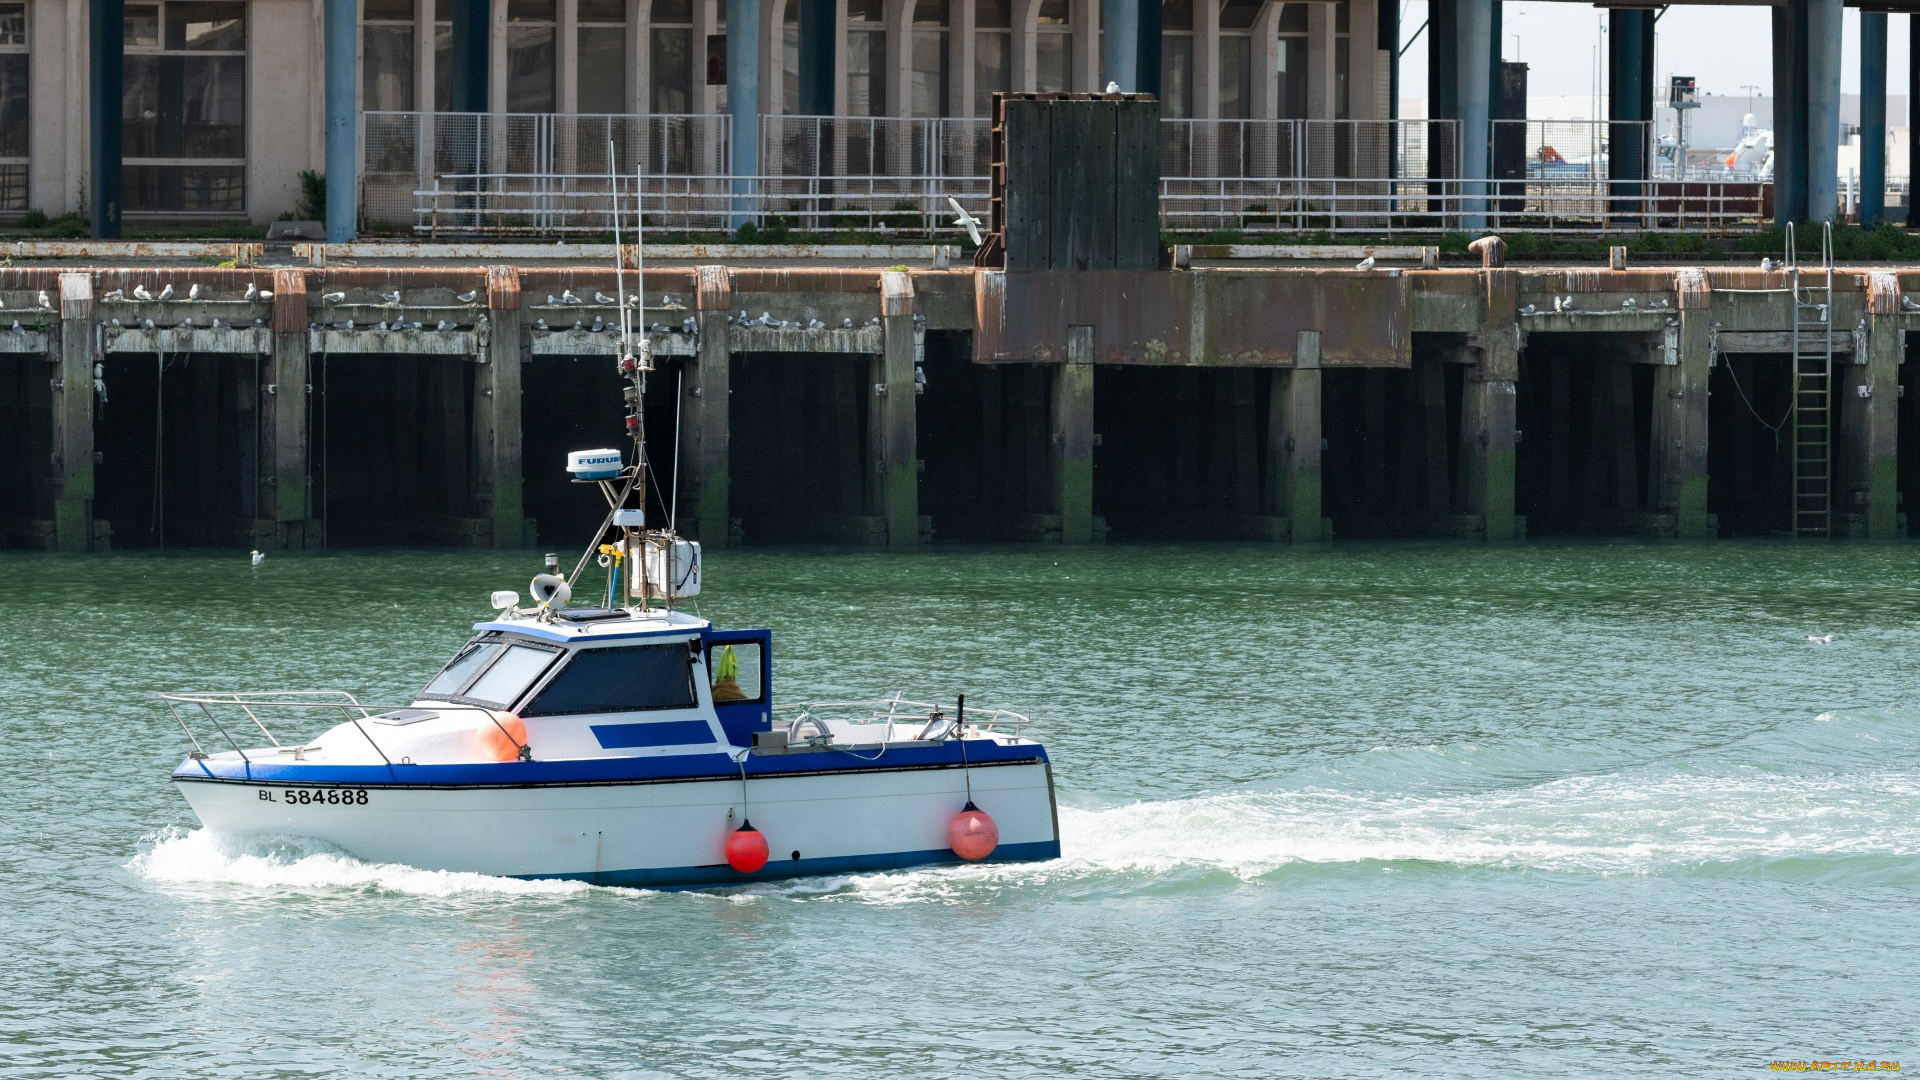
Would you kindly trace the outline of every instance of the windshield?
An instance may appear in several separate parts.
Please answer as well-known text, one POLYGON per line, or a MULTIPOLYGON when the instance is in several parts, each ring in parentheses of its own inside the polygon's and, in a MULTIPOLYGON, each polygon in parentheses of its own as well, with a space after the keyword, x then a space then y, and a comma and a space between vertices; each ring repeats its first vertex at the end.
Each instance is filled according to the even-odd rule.
POLYGON ((509 647, 462 696, 479 701, 506 707, 519 698, 555 657, 555 652, 519 645, 509 647))
POLYGON ((435 696, 446 697, 454 695, 471 679, 474 674, 499 652, 502 647, 498 642, 477 641, 469 643, 423 691, 423 696, 435 696))
POLYGON ((623 712, 694 707, 696 700, 689 651, 685 644, 595 649, 581 651, 553 678, 522 714, 528 716, 623 712))

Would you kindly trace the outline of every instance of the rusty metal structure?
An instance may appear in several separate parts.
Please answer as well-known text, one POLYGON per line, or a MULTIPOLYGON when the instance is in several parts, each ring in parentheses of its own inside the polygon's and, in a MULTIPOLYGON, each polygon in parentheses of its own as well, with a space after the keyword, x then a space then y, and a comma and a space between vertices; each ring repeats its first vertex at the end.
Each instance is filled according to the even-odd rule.
MULTIPOLYGON (((1482 265, 1441 266, 1423 249, 1384 250, 1367 269, 1185 249, 1171 270, 1065 273, 920 266, 647 265, 643 312, 661 368, 647 404, 656 477, 679 455, 681 531, 709 543, 817 540, 896 545, 971 538, 1084 542, 1173 534, 1292 541, 1368 535, 1442 535, 1493 541, 1549 532, 1698 537, 1795 533, 1790 408, 1806 320, 1784 269, 1512 267, 1494 240, 1478 245, 1482 265)), ((355 264, 316 245, 303 265, 14 266, 0 274, 0 531, 8 546, 51 549, 199 545, 290 549, 385 542, 517 547, 572 525, 558 452, 610 429, 600 413, 618 414, 612 264, 534 263, 530 250, 495 249, 493 265, 355 264)), ((1900 389, 1905 332, 1920 318, 1920 270, 1835 267, 1829 304, 1831 535, 1879 538, 1903 535, 1902 494, 1920 474, 1920 425, 1900 389)))

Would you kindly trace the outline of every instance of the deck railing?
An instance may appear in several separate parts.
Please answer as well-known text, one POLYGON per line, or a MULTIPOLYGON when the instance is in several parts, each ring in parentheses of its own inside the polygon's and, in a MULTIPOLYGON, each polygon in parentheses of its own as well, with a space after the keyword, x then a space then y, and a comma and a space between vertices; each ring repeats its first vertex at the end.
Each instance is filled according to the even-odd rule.
MULTIPOLYGON (((632 213, 636 183, 649 228, 674 232, 729 231, 745 220, 816 234, 956 235, 949 198, 984 220, 988 202, 989 125, 974 119, 788 116, 762 118, 759 174, 732 176, 728 156, 729 118, 723 115, 661 116, 366 113, 362 184, 365 220, 375 229, 406 229, 420 235, 598 235, 612 232, 616 193, 623 216, 632 213)), ((1644 163, 1652 157, 1651 125, 1584 121, 1496 121, 1489 130, 1493 177, 1482 182, 1456 179, 1461 124, 1448 120, 1169 120, 1160 122, 1161 225, 1172 231, 1315 232, 1384 236, 1484 228, 1582 235, 1668 230, 1721 233, 1751 230, 1771 213, 1770 184, 1751 178, 1614 180, 1616 149, 1644 163)))

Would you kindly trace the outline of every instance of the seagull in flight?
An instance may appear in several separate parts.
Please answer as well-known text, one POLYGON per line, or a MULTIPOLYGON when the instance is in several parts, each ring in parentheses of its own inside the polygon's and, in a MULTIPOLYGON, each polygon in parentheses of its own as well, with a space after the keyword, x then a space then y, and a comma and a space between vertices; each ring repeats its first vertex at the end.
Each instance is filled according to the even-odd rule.
POLYGON ((1834 634, 1828 634, 1824 635, 1809 635, 1807 639, 1810 643, 1822 645, 1830 644, 1834 638, 1834 634))
POLYGON ((958 203, 957 199, 949 196, 948 202, 957 215, 954 224, 962 226, 967 232, 973 243, 978 247, 983 243, 979 229, 980 220, 971 215, 958 203))

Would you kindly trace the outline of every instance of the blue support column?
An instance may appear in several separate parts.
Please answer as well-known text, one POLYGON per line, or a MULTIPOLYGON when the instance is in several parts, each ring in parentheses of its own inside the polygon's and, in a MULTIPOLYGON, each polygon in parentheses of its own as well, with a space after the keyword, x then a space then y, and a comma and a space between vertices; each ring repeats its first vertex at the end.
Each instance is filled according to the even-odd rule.
POLYGON ((1863 228, 1876 228, 1885 217, 1886 154, 1887 134, 1886 101, 1888 19, 1885 12, 1861 11, 1860 16, 1860 138, 1861 183, 1858 219, 1863 228))
MULTIPOLYGON (((1376 49, 1386 51, 1388 59, 1389 88, 1386 115, 1389 120, 1399 120, 1398 103, 1400 92, 1400 4, 1395 0, 1378 5, 1376 20, 1376 49)), ((1391 178, 1398 178, 1399 163, 1397 151, 1399 138, 1390 136, 1387 141, 1387 175, 1391 178)))
MULTIPOLYGON (((1118 83, 1121 92, 1132 93, 1139 91, 1138 53, 1139 9, 1143 0, 1101 0, 1102 23, 1101 44, 1105 80, 1118 83)), ((1103 90, 1106 82, 1099 84, 1103 90)), ((1145 0, 1150 3, 1158 0, 1145 0)))
POLYGON ((752 201, 745 197, 752 193, 759 167, 759 87, 761 10, 759 0, 726 0, 726 65, 728 113, 731 119, 730 157, 734 198, 730 222, 734 229, 754 219, 752 201))
POLYGON ((1624 223, 1638 223, 1649 170, 1650 121, 1652 116, 1653 11, 1636 9, 1614 9, 1609 12, 1609 74, 1608 78, 1609 116, 1609 175, 1615 182, 1609 186, 1615 201, 1611 208, 1616 215, 1625 215, 1624 223))
POLYGON ((483 113, 488 111, 490 20, 490 0, 451 0, 451 93, 450 108, 452 112, 483 113))
MULTIPOLYGON (((833 42, 836 0, 788 0, 799 4, 799 110, 802 115, 833 115, 833 92, 836 67, 833 42)), ((825 153, 831 153, 830 145, 825 153)))
POLYGON ((1806 50, 1807 130, 1805 141, 1806 164, 1807 217, 1809 221, 1833 221, 1838 209, 1838 167, 1839 113, 1841 89, 1843 0, 1806 0, 1807 22, 1806 50))
POLYGON ((1773 120, 1774 144, 1773 190, 1776 225, 1806 220, 1807 210, 1806 131, 1806 0, 1787 0, 1783 5, 1771 8, 1775 104, 1773 120))
POLYGON ((1461 124, 1459 174, 1462 181, 1461 228, 1470 232, 1486 228, 1486 200, 1489 163, 1490 74, 1492 19, 1492 0, 1457 0, 1455 11, 1457 46, 1458 107, 1461 124))
POLYGON ((1140 92, 1160 96, 1162 91, 1161 82, 1163 17, 1162 4, 1157 0, 1145 0, 1138 4, 1136 70, 1140 92))
POLYGON ((331 244, 353 240, 357 221, 356 115, 356 62, 357 0, 325 0, 324 8, 326 145, 325 152, 327 239, 331 244))
POLYGON ((89 103, 90 171, 89 180, 91 236, 98 239, 116 239, 121 236, 122 214, 122 143, 124 0, 91 0, 89 7, 89 103))

